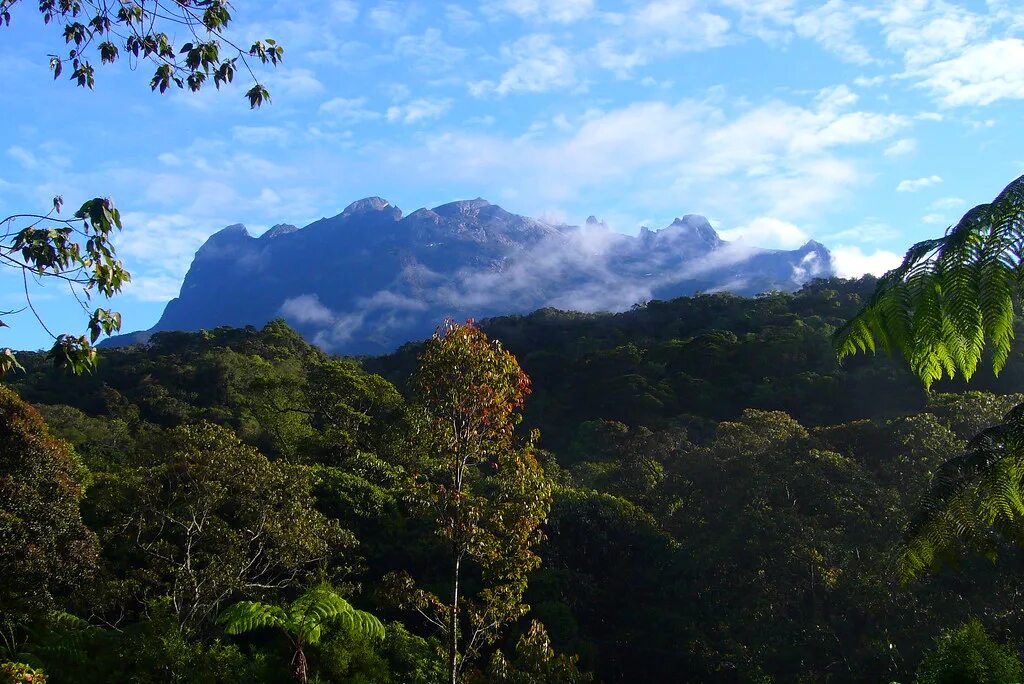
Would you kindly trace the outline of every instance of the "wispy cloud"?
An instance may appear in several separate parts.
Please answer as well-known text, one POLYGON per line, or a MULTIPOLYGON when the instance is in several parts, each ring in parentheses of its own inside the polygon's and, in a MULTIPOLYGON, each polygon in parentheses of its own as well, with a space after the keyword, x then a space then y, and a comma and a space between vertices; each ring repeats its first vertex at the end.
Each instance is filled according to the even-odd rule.
POLYGON ((942 178, 936 175, 912 179, 902 180, 897 186, 897 191, 902 192, 915 192, 928 187, 942 183, 942 178))

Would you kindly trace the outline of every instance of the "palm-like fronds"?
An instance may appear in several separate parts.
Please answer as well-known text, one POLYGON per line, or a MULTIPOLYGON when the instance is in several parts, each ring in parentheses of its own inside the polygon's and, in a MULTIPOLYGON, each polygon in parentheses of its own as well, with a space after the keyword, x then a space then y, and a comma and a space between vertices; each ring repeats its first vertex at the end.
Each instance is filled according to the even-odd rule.
POLYGON ((364 634, 373 638, 384 638, 384 627, 376 617, 366 612, 355 609, 329 586, 321 586, 308 591, 291 604, 288 611, 289 622, 294 632, 302 634, 306 643, 315 644, 319 642, 324 627, 336 623, 345 629, 364 634))
POLYGON ((239 601, 223 611, 217 620, 228 634, 236 635, 263 628, 280 628, 301 643, 314 644, 319 642, 325 629, 336 624, 344 629, 358 632, 374 638, 384 638, 384 628, 380 621, 371 614, 354 608, 332 588, 324 584, 306 592, 285 608, 252 601, 239 601))
POLYGON ((1024 481, 1024 405, 1019 405, 1008 414, 1002 424, 984 431, 972 439, 964 453, 944 463, 938 471, 930 489, 923 497, 908 530, 907 544, 899 563, 900 576, 906 581, 928 568, 955 560, 963 549, 969 548, 994 558, 1001 538, 1019 543, 1024 540, 1020 524, 1024 516, 1024 497, 1021 492, 1024 481))
POLYGON ((282 608, 254 601, 240 601, 225 609, 217 618, 217 623, 223 625, 225 630, 229 634, 236 635, 264 628, 279 628, 289 630, 288 617, 282 608))
MULTIPOLYGON (((974 207, 942 237, 912 245, 901 265, 884 276, 865 307, 835 335, 839 358, 877 349, 901 353, 926 387, 945 376, 954 377, 959 373, 969 380, 989 348, 993 372, 998 374, 1007 362, 1014 333, 1015 304, 1024 275, 1024 175, 1010 183, 991 203, 974 207)), ((953 561, 965 547, 993 556, 1002 537, 1024 544, 1024 531, 1020 524, 1024 511, 1024 404, 1009 413, 1002 424, 981 433, 971 441, 966 452, 941 466, 911 525, 899 569, 904 580, 945 561, 953 561)))
POLYGON ((901 265, 883 276, 868 304, 835 335, 840 358, 881 348, 891 353, 900 352, 927 387, 944 376, 954 377, 958 372, 968 379, 975 373, 987 346, 992 350, 991 367, 998 374, 1008 359, 1013 333, 1014 299, 1024 275, 1024 175, 1010 183, 991 203, 974 207, 941 238, 919 242, 909 249, 901 265))

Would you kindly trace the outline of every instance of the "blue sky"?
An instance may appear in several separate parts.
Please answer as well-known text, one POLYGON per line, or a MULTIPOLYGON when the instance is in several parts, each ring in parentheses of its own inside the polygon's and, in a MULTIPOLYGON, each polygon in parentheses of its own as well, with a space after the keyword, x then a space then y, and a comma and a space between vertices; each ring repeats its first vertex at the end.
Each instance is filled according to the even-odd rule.
MULTIPOLYGON (((0 29, 0 125, 0 214, 43 209, 60 193, 69 207, 98 194, 114 198, 128 224, 116 244, 135 280, 115 302, 127 331, 150 327, 178 288, 195 252, 209 234, 240 221, 255 235, 280 221, 299 225, 338 213, 353 199, 379 194, 406 211, 479 195, 517 213, 579 224, 593 213, 624 233, 665 225, 686 212, 705 214, 725 237, 770 247, 796 247, 812 236, 833 249, 842 276, 887 270, 911 242, 940 233, 973 205, 988 200, 1024 170, 1024 7, 1008 0, 968 3, 916 0, 885 2, 770 0, 561 0, 245 2, 236 0, 231 36, 240 42, 272 35, 286 47, 284 65, 259 72, 273 94, 273 105, 249 111, 242 81, 225 92, 151 94, 148 67, 99 67, 93 92, 50 78, 47 58, 63 41, 27 1, 13 7, 11 26, 0 29)), ((36 302, 52 328, 81 331, 84 321, 60 288, 36 289, 36 302)), ((47 335, 24 313, 9 319, 0 346, 48 347, 47 335)), ((18 306, 22 279, 0 273, 0 309, 18 306)))

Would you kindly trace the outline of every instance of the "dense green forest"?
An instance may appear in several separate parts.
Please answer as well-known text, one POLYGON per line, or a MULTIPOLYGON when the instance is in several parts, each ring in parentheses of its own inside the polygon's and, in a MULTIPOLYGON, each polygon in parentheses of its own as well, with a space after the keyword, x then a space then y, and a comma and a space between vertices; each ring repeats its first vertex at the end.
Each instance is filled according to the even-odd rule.
POLYGON ((469 334, 460 353, 490 354, 481 367, 505 369, 503 397, 458 394, 462 368, 439 348, 416 342, 383 359, 345 359, 326 356, 279 321, 256 328, 156 334, 148 346, 106 350, 94 374, 69 377, 40 354, 22 354, 0 390, 0 611, 0 659, 43 669, 51 682, 281 682, 295 675, 299 653, 311 682, 450 682, 446 624, 451 548, 465 539, 466 627, 483 635, 474 646, 463 631, 459 679, 471 682, 644 682, 1011 681, 1020 677, 1020 551, 1000 546, 998 564, 978 556, 904 584, 895 569, 908 525, 938 466, 966 448, 967 440, 1024 400, 1024 368, 1018 344, 998 379, 980 372, 969 385, 940 381, 927 394, 900 359, 862 355, 838 364, 832 334, 863 307, 877 281, 816 280, 795 294, 772 293, 750 299, 720 293, 649 303, 617 315, 547 311, 484 321, 480 327, 500 348, 469 334), (445 434, 443 407, 463 401, 490 402, 481 423, 503 447, 471 465, 476 488, 453 499, 433 454, 460 437, 445 434), (451 513, 465 500, 474 505, 468 518, 451 513))

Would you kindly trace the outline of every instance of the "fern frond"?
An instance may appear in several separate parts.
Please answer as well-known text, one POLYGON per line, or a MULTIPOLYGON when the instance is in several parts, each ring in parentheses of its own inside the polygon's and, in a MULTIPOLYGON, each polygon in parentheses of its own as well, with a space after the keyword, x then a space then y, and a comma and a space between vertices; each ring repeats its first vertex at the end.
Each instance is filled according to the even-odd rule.
POLYGON ((1014 540, 1020 538, 1024 514, 1024 403, 1007 414, 1002 424, 984 431, 972 439, 964 453, 945 462, 938 470, 929 489, 918 504, 917 512, 908 529, 906 544, 899 562, 899 573, 904 582, 921 573, 958 557, 965 548, 972 548, 994 558, 1000 538, 1014 540))
POLYGON ((365 635, 373 639, 383 639, 385 636, 385 628, 378 618, 367 612, 359 610, 353 610, 352 612, 338 616, 338 621, 345 629, 365 635))
POLYGON ((323 585, 308 591, 291 604, 289 611, 289 619, 306 642, 316 644, 320 639, 324 626, 329 623, 338 623, 350 630, 360 632, 372 637, 383 634, 383 625, 374 616, 354 608, 330 586, 323 585))
POLYGON ((875 350, 879 346, 890 353, 899 352, 927 388, 942 377, 972 377, 983 360, 986 348, 991 349, 991 369, 998 375, 1008 359, 1014 334, 1014 299, 1024 281, 1024 175, 1010 183, 991 203, 974 207, 941 238, 918 242, 908 250, 902 263, 879 280, 875 293, 859 313, 836 332, 835 341, 839 358, 875 350))
POLYGON ((282 608, 254 601, 240 601, 225 609, 217 618, 217 623, 223 625, 225 630, 229 634, 236 635, 263 628, 287 628, 288 617, 282 608))

